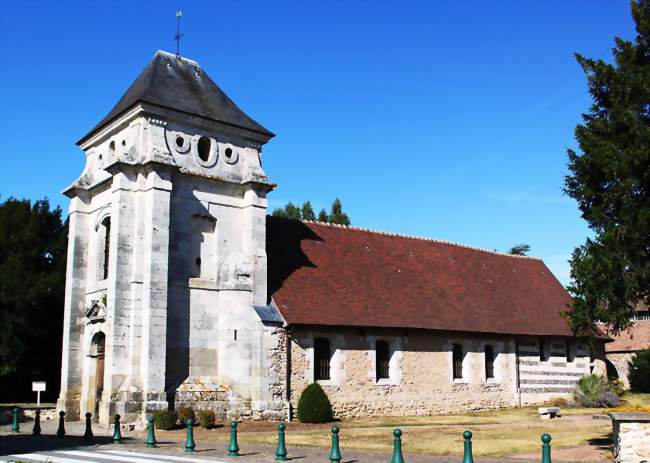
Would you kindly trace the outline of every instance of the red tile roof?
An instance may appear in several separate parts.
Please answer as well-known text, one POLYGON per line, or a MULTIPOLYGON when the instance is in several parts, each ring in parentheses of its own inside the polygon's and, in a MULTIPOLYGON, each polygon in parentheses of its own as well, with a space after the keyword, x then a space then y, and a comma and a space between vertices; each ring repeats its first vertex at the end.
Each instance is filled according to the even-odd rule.
POLYGON ((541 260, 498 253, 440 241, 383 233, 355 228, 267 217, 268 288, 271 296, 288 324, 411 328, 513 334, 570 336, 571 332, 561 312, 567 309, 571 297, 541 260))
POLYGON ((633 352, 650 347, 650 320, 646 319, 644 320, 638 320, 627 330, 621 332, 616 336, 612 336, 614 341, 606 345, 606 352, 633 352))

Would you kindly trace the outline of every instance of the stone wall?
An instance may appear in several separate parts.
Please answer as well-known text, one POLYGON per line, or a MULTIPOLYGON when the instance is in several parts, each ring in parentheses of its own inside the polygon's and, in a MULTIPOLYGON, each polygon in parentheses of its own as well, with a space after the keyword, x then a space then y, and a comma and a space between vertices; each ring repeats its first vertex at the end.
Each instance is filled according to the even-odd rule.
POLYGON ((609 361, 616 371, 619 380, 621 380, 625 386, 625 387, 629 389, 629 381, 628 377, 629 371, 629 362, 634 358, 635 354, 634 352, 608 352, 606 355, 607 360, 609 361))
POLYGON ((560 339, 546 338, 536 339, 531 338, 518 341, 519 364, 521 401, 521 405, 537 404, 543 401, 558 397, 571 400, 575 389, 580 378, 590 373, 590 354, 588 348, 573 341, 568 341, 560 339), (544 352, 539 351, 543 348, 544 352))
POLYGON ((613 438, 615 461, 617 463, 641 463, 650 462, 650 413, 635 413, 611 413, 609 414, 612 419, 613 429, 613 438))
MULTIPOLYGON (((589 359, 580 347, 571 363, 561 359, 558 346, 547 361, 539 362, 539 353, 531 351, 535 338, 516 338, 512 336, 455 334, 417 330, 390 329, 362 330, 350 328, 325 329, 293 327, 291 333, 291 350, 290 399, 294 414, 302 390, 314 380, 314 338, 321 337, 329 339, 331 344, 330 380, 318 380, 332 402, 336 417, 422 415, 465 412, 536 403, 559 397, 569 398, 579 377, 589 373, 589 359), (378 339, 388 341, 390 347, 389 378, 376 380, 375 344, 378 339), (463 346, 462 378, 453 378, 451 349, 454 342, 463 346), (491 345, 495 352, 494 378, 486 378, 485 345, 491 345), (530 350, 527 357, 521 357, 518 374, 515 350, 518 343, 530 350)), ((552 344, 559 346, 561 340, 548 340, 552 344)))

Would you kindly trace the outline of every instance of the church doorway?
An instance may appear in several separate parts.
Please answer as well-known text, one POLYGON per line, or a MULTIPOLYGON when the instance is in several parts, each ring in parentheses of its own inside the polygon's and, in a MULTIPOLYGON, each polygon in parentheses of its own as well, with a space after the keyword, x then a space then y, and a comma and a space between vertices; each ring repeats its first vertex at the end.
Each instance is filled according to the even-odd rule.
POLYGON ((98 332, 92 338, 89 355, 90 361, 89 381, 90 380, 89 388, 88 412, 92 413, 95 420, 98 419, 99 404, 103 392, 104 384, 104 369, 105 347, 105 336, 103 332, 98 332))

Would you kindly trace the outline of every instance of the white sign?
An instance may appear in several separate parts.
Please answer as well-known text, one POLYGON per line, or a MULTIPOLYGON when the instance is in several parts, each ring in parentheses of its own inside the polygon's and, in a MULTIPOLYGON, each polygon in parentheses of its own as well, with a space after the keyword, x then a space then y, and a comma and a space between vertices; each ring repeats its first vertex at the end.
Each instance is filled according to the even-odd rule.
POLYGON ((40 394, 42 391, 46 391, 46 382, 42 381, 36 381, 32 382, 32 390, 36 392, 37 392, 37 407, 40 407, 40 394))
POLYGON ((32 391, 37 392, 46 391, 46 382, 42 382, 38 381, 36 382, 32 382, 32 391))

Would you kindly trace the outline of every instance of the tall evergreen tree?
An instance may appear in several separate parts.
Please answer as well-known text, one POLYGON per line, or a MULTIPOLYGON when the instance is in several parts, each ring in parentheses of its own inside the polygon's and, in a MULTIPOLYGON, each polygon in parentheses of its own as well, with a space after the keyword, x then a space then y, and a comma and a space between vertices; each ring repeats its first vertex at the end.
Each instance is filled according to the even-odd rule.
POLYGON ((567 314, 574 332, 588 334, 597 320, 608 323, 615 332, 629 326, 634 307, 641 301, 650 302, 650 0, 640 0, 631 2, 632 12, 638 34, 633 43, 615 37, 614 63, 586 58, 578 54, 577 59, 586 74, 593 104, 574 131, 581 151, 568 150, 570 174, 565 178, 565 192, 577 201, 583 217, 595 234, 574 251, 571 260, 571 275, 574 281, 569 289, 574 299, 567 314))
POLYGON ((42 380, 47 382, 46 400, 54 400, 59 388, 60 376, 67 237, 67 225, 62 222, 62 211, 58 208, 51 210, 47 200, 36 201, 33 205, 29 201, 10 198, 0 205, 0 395, 3 401, 32 400, 31 381, 42 380))
POLYGON ((301 211, 303 221, 304 220, 312 220, 312 221, 316 219, 315 213, 310 202, 311 201, 305 201, 302 206, 301 211))
POLYGON ((329 222, 328 221, 328 215, 325 209, 321 209, 318 216, 318 221, 325 223, 329 222))
POLYGON ((342 204, 339 198, 336 198, 331 207, 331 211, 327 220, 331 223, 343 225, 350 225, 350 220, 347 214, 343 212, 342 208, 342 204))

